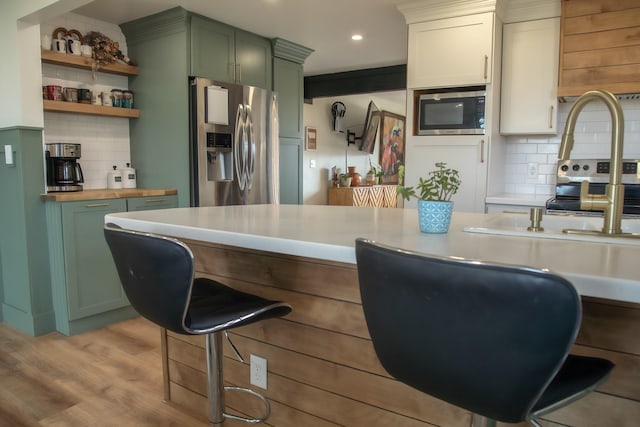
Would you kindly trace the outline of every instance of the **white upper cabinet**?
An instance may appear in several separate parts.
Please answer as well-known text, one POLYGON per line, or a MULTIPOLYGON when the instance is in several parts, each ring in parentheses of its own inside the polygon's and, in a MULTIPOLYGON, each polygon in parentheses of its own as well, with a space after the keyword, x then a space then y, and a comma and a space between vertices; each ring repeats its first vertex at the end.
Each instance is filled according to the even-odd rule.
POLYGON ((500 130, 501 134, 555 134, 557 130, 557 97, 560 27, 560 18, 550 18, 541 20, 504 24, 503 31, 502 86, 501 99, 500 130))
POLYGON ((408 47, 407 84, 409 88, 453 87, 459 86, 485 84, 491 82, 491 73, 494 18, 494 12, 489 12, 478 14, 409 24, 408 47))

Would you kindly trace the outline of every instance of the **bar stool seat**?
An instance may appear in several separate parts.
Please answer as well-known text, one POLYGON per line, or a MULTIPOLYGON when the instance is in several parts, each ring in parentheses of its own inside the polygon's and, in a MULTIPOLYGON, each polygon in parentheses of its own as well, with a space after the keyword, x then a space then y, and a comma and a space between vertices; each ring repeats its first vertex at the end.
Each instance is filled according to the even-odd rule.
POLYGON ((538 427, 539 417, 583 397, 607 379, 614 365, 610 360, 569 354, 581 324, 581 301, 570 281, 547 271, 454 258, 429 256, 388 246, 369 240, 357 239, 355 243, 360 292, 367 325, 378 359, 391 376, 415 389, 470 411, 473 415, 472 427, 495 426, 497 422, 516 423, 526 421, 538 427))
POLYGON ((227 330, 271 318, 284 316, 291 312, 291 306, 284 302, 271 300, 236 290, 216 281, 206 278, 194 278, 194 257, 187 245, 176 239, 159 235, 123 229, 114 224, 105 224, 104 235, 113 257, 124 290, 133 308, 142 316, 162 327, 179 334, 190 335, 206 335, 206 342, 209 419, 213 426, 222 426, 225 417, 249 423, 265 422, 270 413, 270 407, 267 399, 256 391, 240 387, 223 387, 223 368, 222 334, 224 334, 239 360, 244 361, 227 335, 227 330), (261 399, 265 406, 265 414, 257 418, 247 418, 225 413, 224 396, 225 390, 246 392, 261 399))

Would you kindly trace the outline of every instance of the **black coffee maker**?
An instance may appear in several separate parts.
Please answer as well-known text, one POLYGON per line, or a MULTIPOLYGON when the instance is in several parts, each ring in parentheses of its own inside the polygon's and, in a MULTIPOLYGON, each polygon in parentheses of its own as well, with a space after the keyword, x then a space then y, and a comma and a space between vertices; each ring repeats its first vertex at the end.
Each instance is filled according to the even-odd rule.
POLYGON ((45 145, 46 172, 47 180, 47 192, 78 191, 82 191, 83 188, 80 184, 84 182, 82 170, 77 160, 81 157, 81 145, 68 143, 51 143, 45 145))

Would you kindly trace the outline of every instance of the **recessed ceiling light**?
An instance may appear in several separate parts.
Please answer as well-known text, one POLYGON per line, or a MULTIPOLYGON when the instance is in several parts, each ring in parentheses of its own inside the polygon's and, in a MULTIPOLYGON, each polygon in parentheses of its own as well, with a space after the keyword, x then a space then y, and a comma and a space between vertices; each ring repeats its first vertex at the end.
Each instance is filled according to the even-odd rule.
POLYGON ((363 36, 359 34, 355 34, 350 38, 355 41, 359 41, 363 39, 363 36))

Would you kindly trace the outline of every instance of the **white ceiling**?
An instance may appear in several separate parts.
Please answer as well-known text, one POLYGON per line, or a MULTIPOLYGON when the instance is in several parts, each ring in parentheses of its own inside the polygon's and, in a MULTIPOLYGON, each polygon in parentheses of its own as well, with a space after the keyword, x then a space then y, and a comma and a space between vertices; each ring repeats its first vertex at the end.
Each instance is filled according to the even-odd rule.
POLYGON ((394 65, 405 64, 407 55, 407 28, 403 16, 395 6, 407 0, 97 0, 75 10, 75 13, 112 23, 119 24, 177 6, 181 6, 188 10, 269 38, 279 37, 315 50, 304 63, 304 75, 314 75, 394 65), (360 42, 351 41, 351 34, 358 32, 365 38, 360 42))

